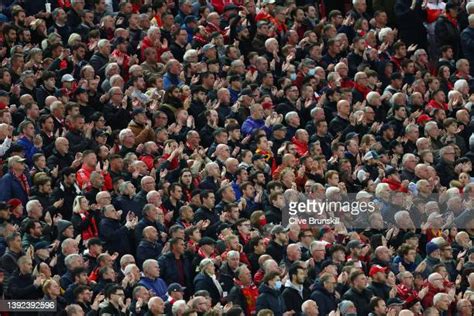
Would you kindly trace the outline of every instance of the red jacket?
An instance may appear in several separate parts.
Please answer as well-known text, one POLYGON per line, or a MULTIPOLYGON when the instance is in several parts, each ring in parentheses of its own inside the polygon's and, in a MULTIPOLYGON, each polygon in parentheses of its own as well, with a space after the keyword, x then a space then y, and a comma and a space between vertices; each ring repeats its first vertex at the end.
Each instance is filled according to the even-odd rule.
MULTIPOLYGON (((91 187, 90 178, 91 173, 96 170, 94 169, 96 168, 89 168, 87 165, 83 164, 81 168, 77 171, 76 176, 76 180, 78 185, 82 190, 85 185, 85 191, 89 191, 91 187)), ((104 172, 100 171, 102 175, 104 178, 104 185, 102 189, 102 190, 106 190, 109 191, 113 189, 113 185, 111 177, 109 173, 104 174, 104 172)))
POLYGON ((301 157, 308 153, 308 144, 301 141, 295 138, 297 137, 293 136, 292 140, 291 140, 293 144, 294 144, 296 148, 295 148, 299 158, 300 157, 301 157))
MULTIPOLYGON (((148 36, 145 36, 140 46, 141 55, 141 61, 144 61, 145 59, 144 53, 145 49, 150 47, 154 47, 153 44, 148 36)), ((162 48, 158 47, 156 48, 157 54, 157 58, 159 62, 161 60, 161 56, 164 52, 168 50, 168 48, 162 48)))

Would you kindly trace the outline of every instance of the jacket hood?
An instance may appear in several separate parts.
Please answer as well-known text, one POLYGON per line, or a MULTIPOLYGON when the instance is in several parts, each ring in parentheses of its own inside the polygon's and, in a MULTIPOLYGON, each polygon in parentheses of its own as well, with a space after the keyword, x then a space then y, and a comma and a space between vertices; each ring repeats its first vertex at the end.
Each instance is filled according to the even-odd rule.
POLYGON ((266 293, 274 296, 277 297, 280 295, 280 292, 276 290, 271 288, 267 285, 266 284, 262 284, 259 288, 259 293, 266 293))

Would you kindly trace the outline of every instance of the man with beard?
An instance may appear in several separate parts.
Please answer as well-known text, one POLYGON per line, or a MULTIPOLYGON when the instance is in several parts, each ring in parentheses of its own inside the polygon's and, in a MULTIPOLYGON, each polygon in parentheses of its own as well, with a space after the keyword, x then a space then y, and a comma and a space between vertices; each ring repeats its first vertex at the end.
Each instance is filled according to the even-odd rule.
POLYGON ((337 283, 335 276, 329 273, 324 273, 319 277, 319 281, 315 284, 315 288, 310 298, 316 302, 319 309, 320 315, 328 315, 331 311, 336 310, 337 306, 337 300, 335 296, 335 288, 337 283))
POLYGON ((199 85, 197 86, 193 86, 192 91, 192 99, 191 104, 189 109, 189 113, 194 119, 196 126, 196 130, 200 130, 204 125, 204 114, 206 110, 207 94, 207 90, 203 86, 199 85))
POLYGON ((289 277, 285 284, 285 288, 282 294, 287 310, 293 310, 298 316, 301 312, 301 307, 304 301, 308 299, 310 294, 308 288, 303 286, 305 282, 306 278, 306 271, 299 262, 295 262, 295 263, 291 265, 288 271, 288 275, 289 277))

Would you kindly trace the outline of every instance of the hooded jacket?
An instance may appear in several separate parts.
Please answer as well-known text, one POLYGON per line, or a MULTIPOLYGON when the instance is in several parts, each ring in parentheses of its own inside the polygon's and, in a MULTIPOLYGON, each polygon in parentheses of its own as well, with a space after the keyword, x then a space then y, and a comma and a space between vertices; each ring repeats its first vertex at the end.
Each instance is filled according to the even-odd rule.
POLYGON ((282 316, 287 310, 284 299, 279 290, 273 289, 266 284, 262 284, 259 288, 259 292, 260 294, 257 299, 256 306, 256 313, 263 309, 269 309, 273 311, 274 316, 282 316))

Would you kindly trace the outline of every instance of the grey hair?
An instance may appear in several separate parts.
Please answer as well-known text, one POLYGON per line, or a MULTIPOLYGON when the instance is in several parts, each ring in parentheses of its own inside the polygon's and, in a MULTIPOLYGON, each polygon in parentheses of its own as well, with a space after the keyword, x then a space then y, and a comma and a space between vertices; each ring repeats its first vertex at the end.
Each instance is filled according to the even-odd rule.
POLYGON ((158 261, 154 259, 148 259, 144 261, 142 266, 144 274, 145 273, 146 273, 152 264, 158 264, 158 261))
POLYGON ((438 293, 434 295, 433 300, 433 305, 437 305, 438 303, 438 302, 447 297, 449 298, 449 295, 446 293, 438 293))
POLYGON ((228 252, 227 257, 228 258, 240 258, 240 253, 234 250, 232 250, 228 252))
POLYGON ((37 204, 38 203, 40 203, 38 199, 37 201, 36 199, 34 200, 29 200, 26 205, 26 210, 28 214, 30 213, 37 204))
POLYGON ((100 40, 99 40, 97 45, 99 49, 102 48, 107 45, 110 44, 110 41, 106 39, 102 39, 100 40))
POLYGON ((298 116, 298 113, 295 111, 292 111, 288 112, 285 116, 285 121, 288 123, 290 119, 296 116, 298 116))
POLYGON ((131 129, 127 128, 122 130, 121 130, 119 134, 119 138, 120 142, 123 142, 124 139, 127 134, 132 133, 133 133, 131 129))
POLYGON ((78 254, 71 254, 67 256, 66 256, 64 260, 65 264, 67 268, 71 268, 70 267, 73 261, 79 258, 81 258, 82 257, 78 254))

